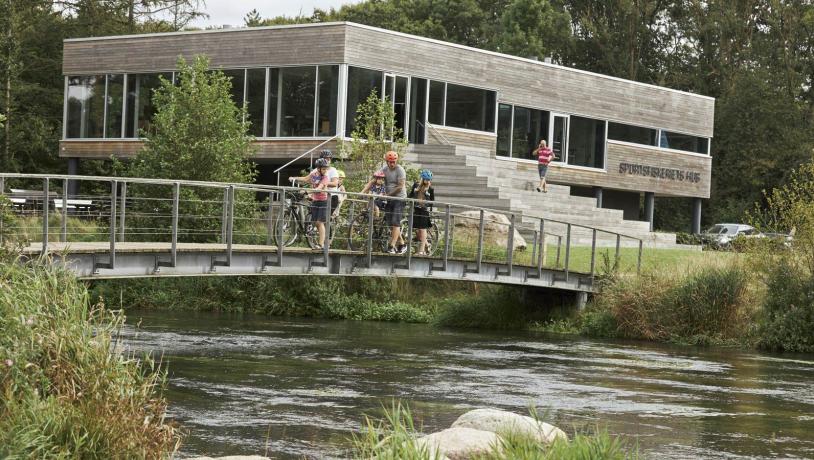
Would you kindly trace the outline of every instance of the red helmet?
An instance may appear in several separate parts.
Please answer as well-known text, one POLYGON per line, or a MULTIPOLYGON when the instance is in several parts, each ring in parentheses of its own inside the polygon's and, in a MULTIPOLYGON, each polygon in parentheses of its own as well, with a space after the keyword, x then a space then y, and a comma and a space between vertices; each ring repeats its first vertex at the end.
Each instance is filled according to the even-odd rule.
POLYGON ((385 155, 385 160, 388 161, 398 161, 398 154, 394 151, 388 151, 385 155))
POLYGON ((383 178, 385 177, 385 173, 383 171, 379 170, 380 171, 376 171, 373 175, 374 178, 383 178))

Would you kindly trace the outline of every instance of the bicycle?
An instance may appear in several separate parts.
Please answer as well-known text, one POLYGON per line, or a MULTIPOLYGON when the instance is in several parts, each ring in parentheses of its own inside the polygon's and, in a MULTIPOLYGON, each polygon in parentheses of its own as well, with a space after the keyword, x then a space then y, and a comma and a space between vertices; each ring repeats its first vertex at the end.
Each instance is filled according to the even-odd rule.
MULTIPOLYGON (((432 256, 436 254, 439 246, 442 242, 440 237, 441 233, 435 219, 433 219, 430 228, 427 229, 427 240, 426 251, 428 256, 432 256)), ((420 241, 414 228, 414 234, 410 237, 411 245, 411 251, 413 254, 417 253, 420 246, 420 241)), ((409 227, 409 217, 404 217, 401 222, 402 234, 407 238, 409 227)))
MULTIPOLYGON (((312 221, 310 211, 311 201, 304 190, 298 190, 293 192, 284 192, 286 197, 283 204, 284 208, 281 226, 283 228, 275 228, 272 236, 275 244, 279 244, 278 236, 282 235, 282 247, 289 247, 302 238, 304 238, 310 249, 318 249, 322 247, 319 243, 319 236, 317 227, 312 221)), ((337 224, 337 220, 336 216, 332 216, 330 230, 329 241, 332 241, 337 224)))
MULTIPOLYGON (((353 221, 350 223, 348 235, 348 248, 352 251, 365 251, 370 227, 368 218, 369 210, 367 206, 354 216, 353 221)), ((384 222, 384 213, 382 210, 379 217, 374 218, 373 224, 372 249, 375 251, 387 252, 390 236, 390 227, 384 222)), ((427 231, 427 253, 431 256, 437 252, 440 240, 440 231, 438 226, 434 220, 431 227, 427 231)), ((408 217, 403 217, 401 223, 402 236, 406 239, 410 238, 412 247, 411 250, 414 255, 418 250, 420 243, 416 236, 412 236, 412 238, 408 235, 409 225, 408 217)))
MULTIPOLYGON (((368 236, 370 234, 368 201, 353 216, 348 228, 348 249, 352 251, 365 251, 367 246, 368 236)), ((375 251, 386 252, 388 248, 388 244, 390 235, 390 228, 384 223, 384 212, 380 211, 379 216, 373 219, 372 249, 375 251)), ((351 213, 359 207, 360 202, 355 202, 351 204, 351 213)))

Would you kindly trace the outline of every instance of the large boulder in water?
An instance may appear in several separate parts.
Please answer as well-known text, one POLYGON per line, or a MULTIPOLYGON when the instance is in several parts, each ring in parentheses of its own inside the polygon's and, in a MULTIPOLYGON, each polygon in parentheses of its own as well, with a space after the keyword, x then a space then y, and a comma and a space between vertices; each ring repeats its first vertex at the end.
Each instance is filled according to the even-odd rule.
POLYGON ((524 416, 505 411, 493 409, 476 409, 463 414, 452 424, 452 428, 467 428, 498 433, 514 433, 531 437, 538 442, 548 444, 559 438, 564 440, 568 439, 566 434, 558 428, 552 425, 536 420, 532 417, 524 416))
POLYGON ((417 447, 422 448, 426 446, 431 458, 444 457, 450 460, 466 460, 476 456, 485 455, 501 444, 500 438, 497 433, 462 427, 454 427, 419 438, 415 442, 417 447))
MULTIPOLYGON (((508 237, 511 222, 509 218, 502 214, 484 211, 484 245, 505 248, 508 246, 508 237)), ((454 238, 459 241, 465 239, 469 240, 473 245, 477 245, 480 222, 480 211, 474 210, 460 212, 456 214, 454 220, 454 238)), ((526 249, 527 244, 525 240, 515 228, 513 242, 514 250, 522 251, 526 249)), ((516 226, 520 223, 517 219, 516 226)))

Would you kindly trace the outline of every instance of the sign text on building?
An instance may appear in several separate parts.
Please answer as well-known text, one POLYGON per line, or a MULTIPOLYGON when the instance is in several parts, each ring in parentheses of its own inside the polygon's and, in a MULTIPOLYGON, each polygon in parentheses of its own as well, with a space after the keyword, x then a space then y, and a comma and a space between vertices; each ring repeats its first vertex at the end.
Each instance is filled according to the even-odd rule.
POLYGON ((638 164, 624 163, 620 163, 619 168, 619 173, 624 174, 642 176, 684 182, 697 183, 701 181, 701 176, 700 172, 692 171, 687 171, 678 169, 657 167, 638 164))

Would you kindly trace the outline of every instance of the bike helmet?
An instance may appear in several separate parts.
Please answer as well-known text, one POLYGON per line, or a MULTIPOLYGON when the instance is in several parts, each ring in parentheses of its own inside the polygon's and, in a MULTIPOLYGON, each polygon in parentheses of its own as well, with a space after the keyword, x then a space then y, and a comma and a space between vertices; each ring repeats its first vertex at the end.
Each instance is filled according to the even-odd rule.
POLYGON ((385 176, 385 174, 383 171, 379 170, 380 171, 376 171, 373 175, 374 178, 382 178, 382 180, 385 176))
POLYGON ((427 169, 425 169, 420 172, 420 178, 427 181, 431 181, 433 177, 433 175, 431 171, 427 169))
POLYGON ((329 149, 325 149, 320 152, 320 156, 318 157, 323 158, 332 159, 333 155, 333 152, 329 149))
POLYGON ((343 178, 347 177, 346 176, 346 173, 342 170, 337 170, 338 176, 338 177, 343 178))
POLYGON ((316 160, 314 164, 316 169, 317 168, 329 167, 328 161, 323 158, 320 158, 316 160))
POLYGON ((398 161, 398 155, 396 152, 392 151, 388 151, 385 155, 385 160, 388 161, 398 161))

